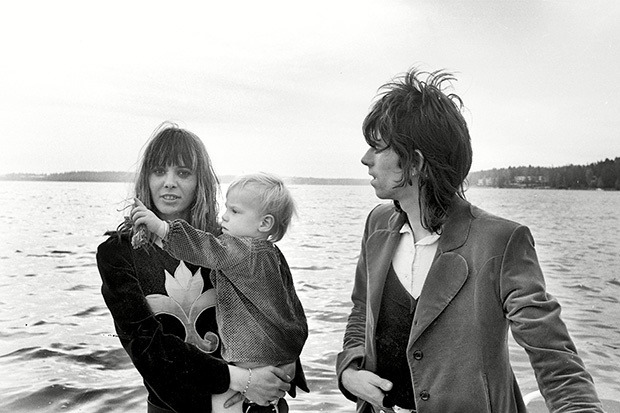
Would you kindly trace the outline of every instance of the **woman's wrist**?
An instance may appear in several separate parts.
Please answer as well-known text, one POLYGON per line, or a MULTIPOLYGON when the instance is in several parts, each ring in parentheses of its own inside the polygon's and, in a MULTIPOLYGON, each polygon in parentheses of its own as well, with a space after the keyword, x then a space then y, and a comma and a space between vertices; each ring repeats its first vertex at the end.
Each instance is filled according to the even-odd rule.
POLYGON ((231 365, 228 365, 230 378, 230 382, 229 387, 230 389, 241 393, 246 392, 251 384, 251 369, 246 369, 231 365))

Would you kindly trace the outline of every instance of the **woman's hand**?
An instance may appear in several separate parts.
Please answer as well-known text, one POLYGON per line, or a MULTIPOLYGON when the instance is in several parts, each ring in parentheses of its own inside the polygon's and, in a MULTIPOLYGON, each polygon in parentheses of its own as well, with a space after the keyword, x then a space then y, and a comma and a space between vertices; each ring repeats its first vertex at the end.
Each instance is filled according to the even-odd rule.
POLYGON ((353 367, 349 367, 342 372, 341 377, 341 383, 348 391, 357 397, 370 403, 377 406, 383 406, 383 400, 386 392, 392 389, 393 385, 390 381, 386 380, 367 370, 359 370, 353 367))
MULTIPOLYGON (((293 378, 282 369, 272 366, 259 367, 251 369, 251 377, 248 369, 242 368, 235 366, 229 365, 230 377, 230 388, 238 392, 243 392, 245 389, 245 398, 259 405, 266 406, 272 401, 284 397, 285 393, 292 387, 289 383, 293 378)), ((244 398, 238 399, 234 396, 226 402, 225 407, 229 407, 244 398)))
POLYGON ((134 198, 135 203, 130 215, 134 225, 136 228, 140 225, 144 225, 151 232, 163 239, 166 235, 168 228, 168 224, 164 221, 158 218, 152 211, 145 207, 143 203, 138 199, 134 198))

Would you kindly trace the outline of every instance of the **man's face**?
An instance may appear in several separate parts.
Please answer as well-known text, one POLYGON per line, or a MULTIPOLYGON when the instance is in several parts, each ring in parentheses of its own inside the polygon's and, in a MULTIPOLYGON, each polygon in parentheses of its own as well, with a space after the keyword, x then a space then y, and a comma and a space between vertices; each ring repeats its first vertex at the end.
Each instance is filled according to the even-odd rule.
POLYGON ((386 199, 399 200, 408 195, 411 190, 409 184, 401 187, 397 186, 403 177, 403 171, 399 164, 399 158, 395 151, 390 147, 388 148, 383 140, 379 139, 375 147, 370 147, 360 161, 368 168, 368 173, 373 177, 371 184, 375 190, 376 195, 381 199, 386 199))

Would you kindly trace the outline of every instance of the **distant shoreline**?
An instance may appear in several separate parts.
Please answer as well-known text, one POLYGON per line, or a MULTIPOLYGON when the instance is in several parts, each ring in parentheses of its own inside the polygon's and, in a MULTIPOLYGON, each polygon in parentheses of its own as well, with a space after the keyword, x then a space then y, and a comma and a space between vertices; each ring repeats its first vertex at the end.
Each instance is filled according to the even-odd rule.
MULTIPOLYGON (((76 171, 72 172, 47 174, 30 174, 20 173, 0 175, 0 181, 26 181, 49 182, 125 182, 130 183, 134 181, 134 173, 108 171, 104 172, 84 171, 76 171)), ((288 185, 368 185, 370 178, 366 179, 344 178, 323 178, 301 177, 281 177, 288 185)), ((220 182, 225 184, 233 181, 236 176, 232 175, 220 175, 220 182)))
MULTIPOLYGON (((558 167, 547 167, 521 166, 470 172, 467 178, 467 187, 525 188, 548 189, 585 189, 620 190, 620 157, 583 165, 570 165, 558 167)), ((131 172, 107 171, 71 171, 69 172, 44 174, 16 173, 0 175, 0 181, 50 181, 73 182, 133 182, 135 174, 131 172)), ((282 177, 285 183, 292 185, 369 185, 370 178, 361 179, 357 178, 325 178, 303 177, 282 177)), ((219 175, 220 181, 225 184, 230 182, 236 177, 232 175, 219 175)))

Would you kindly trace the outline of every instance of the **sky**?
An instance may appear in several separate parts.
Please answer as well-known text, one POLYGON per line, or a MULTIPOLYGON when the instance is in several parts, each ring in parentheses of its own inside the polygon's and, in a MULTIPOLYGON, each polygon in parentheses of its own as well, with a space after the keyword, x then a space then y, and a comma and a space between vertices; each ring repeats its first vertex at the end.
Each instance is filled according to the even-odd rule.
POLYGON ((362 122, 380 86, 414 66, 427 71, 446 69, 456 75, 452 91, 463 99, 474 152, 472 171, 521 165, 556 166, 591 163, 620 156, 620 24, 620 3, 616 0, 459 0, 436 0, 188 1, 39 1, 3 2, 0 8, 0 44, 3 56, 0 65, 0 173, 49 173, 73 171, 134 171, 144 144, 159 124, 170 119, 203 139, 218 174, 231 176, 265 170, 285 177, 368 178, 366 169, 359 161, 367 147, 361 132, 362 122))

